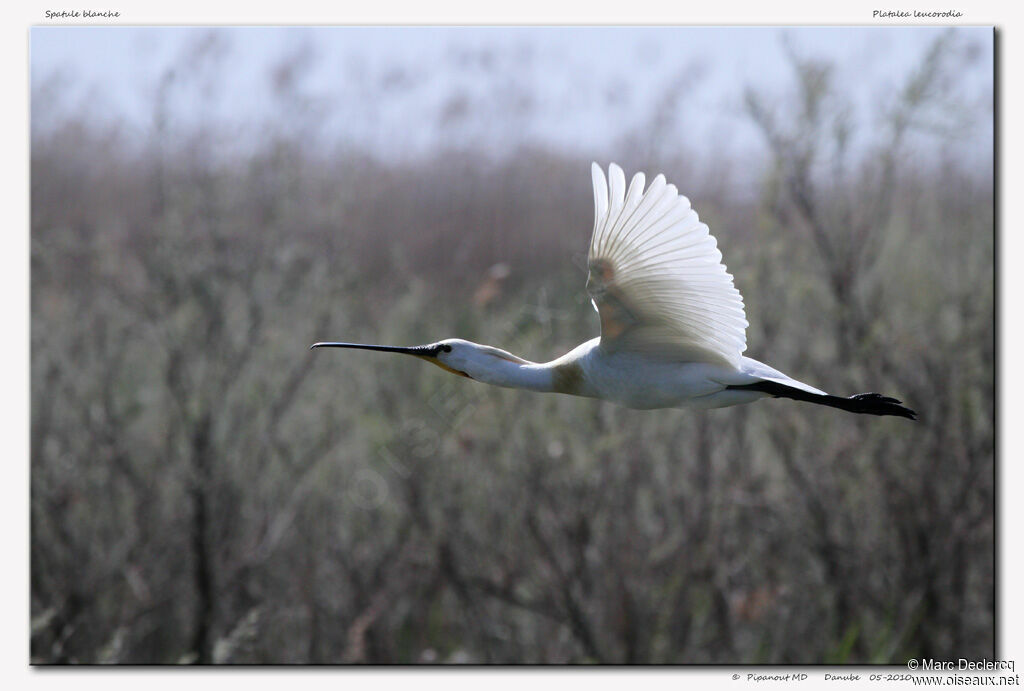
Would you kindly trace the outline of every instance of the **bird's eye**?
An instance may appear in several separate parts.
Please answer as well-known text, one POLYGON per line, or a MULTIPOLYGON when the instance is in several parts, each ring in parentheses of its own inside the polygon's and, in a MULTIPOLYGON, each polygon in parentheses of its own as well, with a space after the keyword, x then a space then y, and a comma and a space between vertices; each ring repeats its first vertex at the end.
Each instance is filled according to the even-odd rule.
POLYGON ((451 352, 452 350, 452 346, 448 344, 444 344, 440 346, 440 349, 444 352, 451 352))

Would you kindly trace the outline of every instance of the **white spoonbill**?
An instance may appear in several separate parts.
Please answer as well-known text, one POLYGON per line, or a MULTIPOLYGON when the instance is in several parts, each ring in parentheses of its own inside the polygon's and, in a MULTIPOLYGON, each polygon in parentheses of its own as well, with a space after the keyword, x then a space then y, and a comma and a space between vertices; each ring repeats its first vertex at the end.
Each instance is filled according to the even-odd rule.
POLYGON ((856 413, 900 416, 916 420, 916 414, 896 399, 870 392, 845 398, 827 394, 743 354, 746 348, 744 303, 706 225, 700 222, 688 199, 659 174, 645 191, 645 175, 637 172, 627 189, 622 168, 612 163, 607 181, 601 167, 592 164, 595 218, 588 260, 589 275, 586 287, 600 318, 601 334, 551 362, 537 364, 497 348, 460 339, 448 339, 426 345, 406 347, 320 341, 312 346, 370 350, 414 355, 455 374, 492 385, 605 399, 635 409, 688 407, 716 408, 748 403, 767 396, 788 398, 829 406, 856 413))

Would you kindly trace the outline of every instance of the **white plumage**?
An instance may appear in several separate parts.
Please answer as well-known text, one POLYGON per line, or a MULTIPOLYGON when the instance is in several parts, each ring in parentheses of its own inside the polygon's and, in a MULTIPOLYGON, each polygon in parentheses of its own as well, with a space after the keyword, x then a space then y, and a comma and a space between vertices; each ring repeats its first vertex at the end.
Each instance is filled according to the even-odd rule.
POLYGON ((596 163, 592 165, 595 213, 594 227, 589 250, 587 289, 600 318, 601 336, 583 344, 550 363, 534 363, 496 348, 453 338, 415 348, 331 342, 318 343, 311 347, 333 347, 396 352, 420 357, 450 372, 493 385, 598 398, 641 409, 676 407, 714 408, 746 403, 767 396, 792 398, 860 413, 915 418, 915 413, 891 398, 872 393, 843 398, 829 395, 744 355, 747 323, 743 300, 724 264, 715 239, 684 197, 659 174, 645 191, 645 175, 637 172, 627 189, 623 169, 612 163, 607 177, 596 163))
POLYGON ((723 264, 715 239, 685 198, 659 174, 644 193, 644 174, 636 173, 625 196, 625 178, 621 168, 612 163, 607 184, 600 166, 592 165, 595 204, 595 222, 588 260, 589 274, 587 288, 601 317, 602 346, 610 352, 629 350, 676 356, 691 361, 729 364, 738 368, 746 346, 745 331, 747 325, 742 298, 723 264))

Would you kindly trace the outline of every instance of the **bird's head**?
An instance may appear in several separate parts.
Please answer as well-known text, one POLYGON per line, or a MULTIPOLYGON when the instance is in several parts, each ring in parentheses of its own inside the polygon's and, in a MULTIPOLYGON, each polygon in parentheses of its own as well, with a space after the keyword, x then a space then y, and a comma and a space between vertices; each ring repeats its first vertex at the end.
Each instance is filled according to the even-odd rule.
POLYGON ((310 348, 329 347, 370 350, 413 355, 454 374, 483 381, 488 381, 488 373, 493 371, 503 363, 527 364, 525 360, 494 347, 479 344, 460 339, 446 339, 435 343, 410 347, 331 342, 316 343, 310 348))

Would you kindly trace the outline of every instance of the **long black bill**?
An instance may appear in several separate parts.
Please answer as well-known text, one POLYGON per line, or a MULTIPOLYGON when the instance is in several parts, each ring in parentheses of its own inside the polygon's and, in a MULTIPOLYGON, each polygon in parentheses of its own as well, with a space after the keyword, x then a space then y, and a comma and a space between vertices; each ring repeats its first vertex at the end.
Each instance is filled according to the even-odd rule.
POLYGON ((451 373, 472 379, 470 375, 463 371, 455 369, 441 362, 437 358, 439 352, 443 349, 450 352, 452 346, 438 343, 411 347, 390 346, 337 342, 321 342, 313 344, 310 348, 327 347, 357 349, 405 354, 424 358, 429 362, 451 373))
POLYGON ((434 345, 426 345, 410 347, 406 347, 378 345, 337 342, 318 342, 309 347, 310 349, 323 347, 357 349, 396 353, 430 357, 435 356, 440 346, 434 345))

